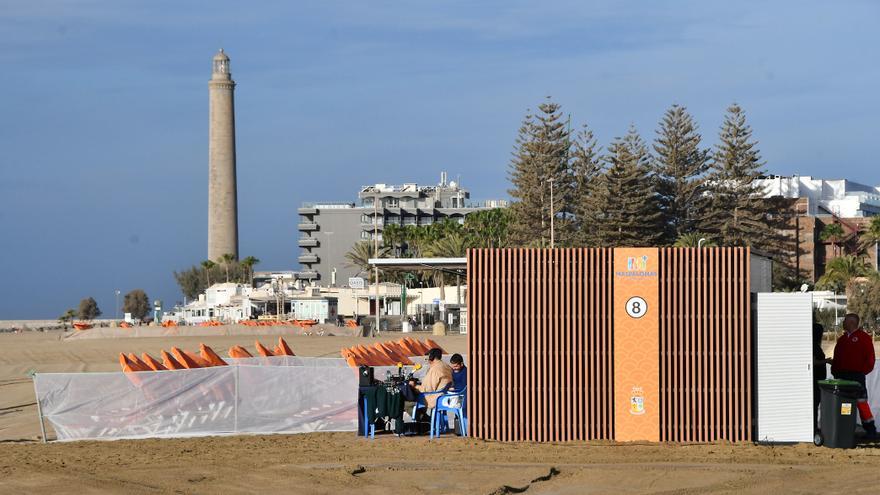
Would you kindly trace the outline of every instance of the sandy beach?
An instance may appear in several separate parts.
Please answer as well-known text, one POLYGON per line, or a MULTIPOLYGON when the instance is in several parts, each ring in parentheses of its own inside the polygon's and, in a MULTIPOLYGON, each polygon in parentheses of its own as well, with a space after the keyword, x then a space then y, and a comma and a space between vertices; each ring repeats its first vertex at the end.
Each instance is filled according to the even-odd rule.
MULTIPOLYGON (((252 493, 296 493, 335 494, 350 489, 363 494, 406 493, 543 493, 566 494, 603 493, 773 493, 876 493, 876 465, 880 460, 880 450, 871 446, 848 451, 817 448, 811 445, 775 446, 716 444, 707 445, 623 444, 604 442, 561 444, 508 444, 448 436, 440 439, 381 437, 371 441, 359 438, 352 433, 329 433, 101 442, 39 443, 39 428, 29 371, 118 371, 117 352, 147 352, 154 354, 173 345, 194 350, 201 341, 221 351, 236 343, 253 349, 253 336, 172 337, 97 339, 63 339, 63 332, 26 332, 0 335, 0 493, 252 493)), ((306 356, 338 356, 339 348, 368 340, 357 337, 311 336, 285 336, 296 353, 306 356)), ((450 352, 465 352, 467 342, 464 336, 432 337, 450 352)), ((278 337, 258 337, 264 344, 278 337)))

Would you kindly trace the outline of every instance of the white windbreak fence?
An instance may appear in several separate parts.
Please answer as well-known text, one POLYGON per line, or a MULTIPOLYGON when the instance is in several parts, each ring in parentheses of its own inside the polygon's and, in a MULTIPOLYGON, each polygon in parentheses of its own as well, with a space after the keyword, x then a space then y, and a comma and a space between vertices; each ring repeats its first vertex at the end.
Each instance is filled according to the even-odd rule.
MULTIPOLYGON (((184 370, 129 373, 40 373, 33 378, 42 416, 54 429, 59 441, 187 437, 247 433, 301 433, 319 431, 356 431, 358 375, 343 359, 288 356, 273 356, 236 359, 226 359, 230 366, 184 370)), ((374 377, 380 380, 399 371, 395 366, 374 367, 374 377)), ((412 361, 423 366, 416 376, 423 376, 428 369, 425 357, 411 357, 412 361)), ((405 366, 404 372, 411 372, 414 366, 405 366)))
POLYGON ((252 358, 267 360, 259 366, 237 364, 230 366, 186 370, 128 373, 48 373, 35 375, 35 388, 42 415, 54 428, 58 440, 187 437, 244 433, 298 433, 318 431, 355 431, 357 427, 357 373, 341 360, 299 358, 297 363, 284 364, 284 358, 252 358))

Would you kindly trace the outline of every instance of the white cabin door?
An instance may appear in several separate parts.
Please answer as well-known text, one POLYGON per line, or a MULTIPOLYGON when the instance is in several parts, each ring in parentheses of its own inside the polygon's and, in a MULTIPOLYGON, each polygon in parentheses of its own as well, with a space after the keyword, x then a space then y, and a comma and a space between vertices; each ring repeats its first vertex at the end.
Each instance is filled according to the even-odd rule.
POLYGON ((757 334, 757 442, 812 442, 814 433, 813 420, 812 316, 812 295, 803 293, 757 293, 757 334))

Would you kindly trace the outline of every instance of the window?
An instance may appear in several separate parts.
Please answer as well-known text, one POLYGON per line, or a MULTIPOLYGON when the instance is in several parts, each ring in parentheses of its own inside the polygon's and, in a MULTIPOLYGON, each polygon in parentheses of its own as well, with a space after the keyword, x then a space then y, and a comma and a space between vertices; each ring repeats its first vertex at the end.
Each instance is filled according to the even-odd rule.
POLYGON ((399 200, 396 198, 387 198, 385 201, 385 206, 389 208, 395 208, 399 207, 399 200))

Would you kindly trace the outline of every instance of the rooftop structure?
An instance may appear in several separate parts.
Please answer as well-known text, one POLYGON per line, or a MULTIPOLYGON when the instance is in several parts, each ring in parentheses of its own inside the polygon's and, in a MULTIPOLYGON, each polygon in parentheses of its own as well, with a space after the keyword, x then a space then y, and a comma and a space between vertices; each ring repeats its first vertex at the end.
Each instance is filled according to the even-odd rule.
MULTIPOLYGON (((872 217, 880 214, 880 187, 867 185, 845 179, 820 179, 809 176, 770 176, 759 180, 766 198, 784 198, 790 202, 790 234, 796 241, 793 251, 792 261, 797 271, 797 278, 812 282, 817 281, 824 272, 825 265, 833 258, 858 251, 859 234, 866 229, 872 217), (838 238, 827 238, 822 235, 823 229, 832 224, 839 224, 845 234, 838 238)), ((865 252, 869 264, 876 268, 878 264, 878 246, 874 245, 865 252)))
POLYGON ((470 200, 470 192, 455 181, 449 181, 446 173, 442 171, 439 183, 435 185, 420 185, 416 183, 405 183, 401 185, 378 184, 362 186, 358 193, 357 202, 327 202, 305 203, 298 209, 300 220, 298 226, 300 234, 298 244, 302 251, 297 259, 304 268, 296 276, 301 279, 319 281, 321 285, 334 286, 347 286, 349 277, 368 276, 360 268, 351 266, 345 256, 358 241, 382 240, 382 232, 387 225, 424 226, 446 219, 463 223, 466 215, 476 211, 507 206, 507 200, 476 202, 470 200))
POLYGON ((834 215, 844 218, 853 218, 873 216, 880 213, 880 187, 867 185, 844 179, 820 179, 809 176, 771 176, 760 180, 766 197, 782 197, 792 199, 804 199, 806 204, 805 214, 813 216, 834 215))

